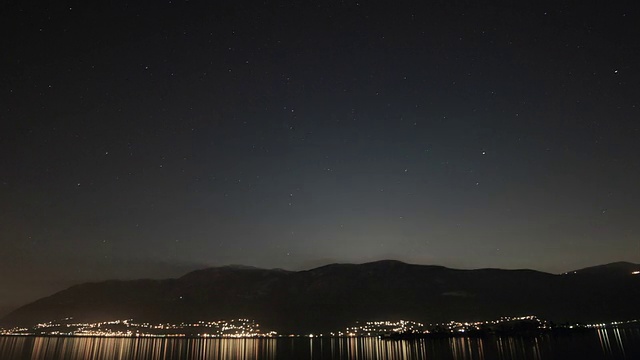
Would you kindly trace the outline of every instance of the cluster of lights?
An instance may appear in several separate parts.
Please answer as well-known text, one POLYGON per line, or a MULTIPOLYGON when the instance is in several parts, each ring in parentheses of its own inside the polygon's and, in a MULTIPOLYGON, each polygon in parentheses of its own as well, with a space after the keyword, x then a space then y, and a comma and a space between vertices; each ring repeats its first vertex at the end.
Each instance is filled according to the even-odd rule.
POLYGON ((379 336, 393 334, 427 334, 436 332, 439 333, 463 333, 476 330, 480 330, 487 327, 493 327, 512 322, 516 322, 527 321, 536 323, 537 328, 544 329, 549 327, 546 321, 540 319, 532 315, 527 316, 513 317, 503 317, 497 320, 472 322, 465 322, 451 321, 447 323, 433 324, 426 326, 422 323, 404 320, 394 321, 383 321, 367 322, 361 325, 347 328, 344 332, 332 333, 335 336, 379 336))
MULTIPOLYGON (((502 317, 499 319, 486 321, 468 322, 451 321, 446 323, 430 324, 426 326, 420 323, 402 320, 398 321, 387 321, 367 322, 361 325, 347 328, 344 332, 331 333, 332 336, 362 337, 373 336, 382 336, 396 334, 429 334, 434 333, 443 334, 461 334, 476 331, 480 331, 488 329, 499 329, 503 326, 509 327, 524 322, 528 323, 532 328, 542 331, 550 330, 554 327, 547 321, 539 318, 533 315, 510 317, 502 317)), ((587 329, 610 328, 615 328, 627 326, 640 326, 640 321, 636 320, 629 320, 631 321, 590 324, 566 324, 554 328, 577 329, 585 328, 587 329)))
POLYGON ((130 320, 118 320, 90 323, 74 323, 70 317, 62 320, 36 324, 33 328, 16 328, 4 330, 0 329, 0 335, 31 335, 54 336, 131 337, 182 337, 186 336, 224 338, 274 337, 278 334, 273 331, 262 332, 258 323, 248 319, 239 319, 227 321, 201 321, 190 323, 184 323, 175 324, 167 323, 161 324, 137 323, 130 320))
POLYGON ((614 328, 628 326, 636 326, 640 325, 640 321, 638 320, 630 320, 628 321, 619 321, 608 323, 584 324, 586 325, 576 325, 577 327, 592 328, 597 328, 595 329, 604 328, 614 328))
POLYGON ((438 324, 435 326, 439 329, 444 328, 451 332, 460 332, 462 333, 472 331, 481 330, 487 327, 494 327, 511 323, 528 321, 535 324, 538 329, 546 329, 550 328, 549 324, 545 320, 539 319, 537 316, 531 315, 515 317, 501 317, 500 319, 487 321, 467 322, 458 322, 454 321, 444 324, 438 324))
POLYGON ((421 323, 417 322, 403 320, 395 321, 383 321, 367 322, 363 324, 352 327, 348 327, 345 331, 341 331, 336 333, 331 333, 332 336, 345 336, 349 337, 358 336, 381 336, 397 334, 417 334, 446 333, 453 334, 474 331, 478 331, 489 328, 494 328, 511 323, 522 322, 526 321, 534 324, 537 329, 546 329, 550 328, 547 322, 532 315, 527 316, 513 317, 503 317, 496 320, 472 322, 465 322, 451 321, 447 323, 431 324, 427 326, 421 323))
POLYGON ((377 336, 382 334, 401 333, 423 333, 425 330, 424 324, 418 322, 403 320, 396 321, 373 321, 365 322, 364 324, 346 328, 345 331, 340 331, 336 333, 331 333, 332 336, 377 336))
MULTIPOLYGON (((259 324, 254 321, 246 319, 211 321, 201 321, 175 324, 167 323, 161 324, 137 323, 130 320, 118 320, 89 323, 74 323, 71 317, 62 320, 36 324, 31 328, 0 329, 0 335, 8 335, 23 336, 27 335, 50 336, 130 337, 185 337, 224 338, 287 337, 323 337, 325 334, 301 334, 280 335, 273 331, 261 331, 259 324)), ((418 322, 404 320, 392 321, 371 321, 347 328, 343 331, 328 333, 332 337, 359 337, 380 336, 396 334, 420 334, 441 333, 457 334, 496 328, 502 325, 508 326, 521 322, 527 322, 539 330, 548 330, 553 328, 548 322, 533 315, 515 317, 502 317, 496 320, 472 322, 464 322, 452 321, 444 323, 424 325, 418 322)), ((629 326, 640 326, 640 320, 629 320, 631 321, 587 324, 566 324, 558 327, 568 329, 598 329, 615 328, 629 326)))

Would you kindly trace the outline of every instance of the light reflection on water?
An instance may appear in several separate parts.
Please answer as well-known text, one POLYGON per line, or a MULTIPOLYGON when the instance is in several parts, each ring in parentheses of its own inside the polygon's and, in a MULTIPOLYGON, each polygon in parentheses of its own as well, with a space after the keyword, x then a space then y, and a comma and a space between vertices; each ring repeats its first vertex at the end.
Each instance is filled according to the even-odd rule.
POLYGON ((607 329, 575 334, 557 335, 543 335, 535 337, 507 337, 426 339, 393 341, 374 338, 333 338, 231 339, 112 338, 19 337, 15 336, 0 337, 0 360, 20 359, 39 360, 59 359, 80 360, 143 359, 177 360, 188 359, 243 359, 372 359, 394 360, 429 359, 474 360, 497 359, 520 359, 533 360, 554 358, 609 359, 640 359, 640 329, 607 329))
POLYGON ((1 337, 0 342, 0 359, 29 359, 33 360, 48 359, 63 359, 76 360, 93 359, 97 360, 108 359, 237 359, 276 359, 276 339, 263 340, 257 339, 173 339, 147 338, 111 338, 17 337, 1 337))

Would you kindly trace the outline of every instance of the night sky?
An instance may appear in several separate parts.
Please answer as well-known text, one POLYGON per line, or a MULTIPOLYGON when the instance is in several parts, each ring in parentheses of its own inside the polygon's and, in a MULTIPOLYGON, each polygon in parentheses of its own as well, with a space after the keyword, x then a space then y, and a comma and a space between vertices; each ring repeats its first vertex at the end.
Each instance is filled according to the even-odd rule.
POLYGON ((529 268, 556 273, 615 261, 640 262, 640 14, 633 2, 535 1, 480 4, 475 1, 299 1, 294 3, 241 1, 174 1, 43 2, 7 1, 0 8, 0 309, 22 304, 79 282, 112 278, 171 277, 205 266, 237 264, 298 270, 334 262, 363 262, 385 259, 462 268, 529 268))

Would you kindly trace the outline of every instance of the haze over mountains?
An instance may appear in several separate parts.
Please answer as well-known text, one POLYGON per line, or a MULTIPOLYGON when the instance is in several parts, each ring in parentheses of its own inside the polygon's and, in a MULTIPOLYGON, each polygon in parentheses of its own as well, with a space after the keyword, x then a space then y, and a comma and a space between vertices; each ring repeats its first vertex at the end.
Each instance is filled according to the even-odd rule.
POLYGON ((557 275, 532 270, 506 270, 494 269, 460 270, 437 266, 415 265, 389 260, 360 264, 332 264, 305 271, 292 271, 236 266, 215 267, 191 272, 177 279, 155 280, 109 281, 77 285, 19 308, 0 320, 0 327, 27 326, 39 322, 70 317, 82 321, 95 321, 132 318, 137 321, 168 322, 245 318, 255 319, 265 327, 283 333, 321 332, 342 328, 357 321, 392 319, 408 319, 429 323, 453 320, 485 320, 507 315, 523 315, 534 314, 553 321, 591 322, 636 319, 640 318, 640 276, 632 273, 640 269, 640 265, 622 262, 587 268, 557 275))

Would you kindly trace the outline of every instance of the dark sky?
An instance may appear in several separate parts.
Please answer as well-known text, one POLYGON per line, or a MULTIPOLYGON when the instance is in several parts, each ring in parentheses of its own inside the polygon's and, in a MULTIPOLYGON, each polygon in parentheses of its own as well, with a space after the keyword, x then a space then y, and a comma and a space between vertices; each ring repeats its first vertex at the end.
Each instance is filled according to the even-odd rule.
POLYGON ((2 40, 0 62, 0 308, 35 299, 75 282, 100 279, 177 276, 198 267, 231 264, 301 269, 332 262, 363 262, 386 258, 463 268, 528 268, 556 272, 615 261, 640 262, 640 14, 633 2, 546 1, 498 2, 454 1, 314 1, 280 2, 174 1, 56 1, 40 2, 8 1, 0 5, 2 40))

